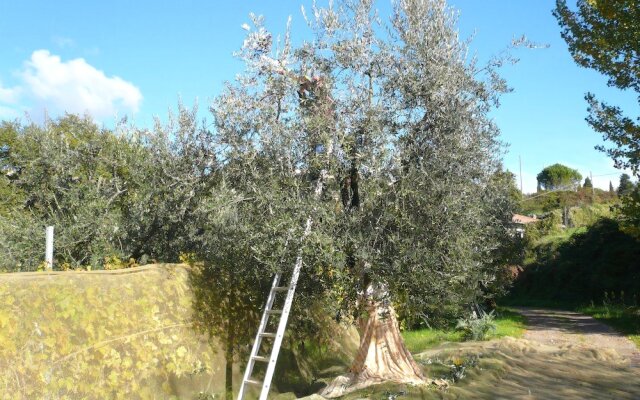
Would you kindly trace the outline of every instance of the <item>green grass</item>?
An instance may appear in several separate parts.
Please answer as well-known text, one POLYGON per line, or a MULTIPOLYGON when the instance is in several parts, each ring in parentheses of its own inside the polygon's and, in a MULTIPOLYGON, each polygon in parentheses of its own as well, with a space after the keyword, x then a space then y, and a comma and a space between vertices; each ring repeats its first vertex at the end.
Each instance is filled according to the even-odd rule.
POLYGON ((602 305, 598 306, 590 305, 592 306, 580 307, 577 308, 578 311, 591 316, 605 323, 626 336, 640 349, 640 307, 633 307, 618 305, 612 305, 606 306, 602 305))
POLYGON ((566 241, 574 235, 587 232, 587 227, 578 227, 576 228, 569 228, 559 231, 554 232, 548 235, 543 236, 534 243, 534 246, 536 246, 554 243, 554 244, 558 244, 562 243, 566 241))
MULTIPOLYGON (((432 329, 428 328, 417 330, 403 332, 402 335, 406 345, 410 352, 415 353, 421 352, 445 342, 460 342, 464 340, 462 331, 456 331, 453 327, 448 329, 432 329)), ((524 332, 526 324, 525 318, 521 315, 515 312, 503 308, 499 308, 495 319, 496 327, 496 331, 490 334, 489 339, 504 337, 509 336, 518 338, 522 336, 524 332)))
POLYGON ((415 353, 420 352, 445 342, 459 342, 463 341, 463 333, 460 331, 456 331, 452 329, 440 329, 426 328, 424 329, 402 332, 402 334, 405 344, 410 352, 415 353))
POLYGON ((518 338, 522 337, 526 328, 526 321, 525 317, 518 313, 504 308, 498 308, 498 315, 496 319, 496 330, 492 336, 497 338, 509 336, 511 337, 518 338))

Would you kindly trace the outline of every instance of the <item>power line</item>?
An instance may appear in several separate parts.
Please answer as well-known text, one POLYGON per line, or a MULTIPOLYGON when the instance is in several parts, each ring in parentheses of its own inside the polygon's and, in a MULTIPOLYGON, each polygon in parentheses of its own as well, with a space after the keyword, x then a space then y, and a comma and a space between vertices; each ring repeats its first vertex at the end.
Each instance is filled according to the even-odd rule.
POLYGON ((612 176, 610 175, 619 175, 625 172, 615 172, 617 173, 612 173, 596 175, 593 175, 593 177, 612 176))

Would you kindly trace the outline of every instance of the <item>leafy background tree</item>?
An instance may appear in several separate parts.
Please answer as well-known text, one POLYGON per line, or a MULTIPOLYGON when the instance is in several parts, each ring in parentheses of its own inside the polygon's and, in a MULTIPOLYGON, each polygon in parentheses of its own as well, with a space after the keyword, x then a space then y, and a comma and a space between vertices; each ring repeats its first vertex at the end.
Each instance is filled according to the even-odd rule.
POLYGON ((0 228, 2 232, 0 244, 9 257, 2 262, 17 262, 19 268, 34 268, 42 259, 43 230, 45 225, 57 226, 56 243, 58 265, 98 265, 98 258, 110 255, 123 257, 124 250, 119 244, 122 240, 123 231, 119 230, 120 209, 126 189, 124 183, 135 145, 106 131, 100 129, 88 119, 83 119, 76 116, 67 116, 57 121, 49 121, 43 128, 34 124, 5 126, 4 148, 3 167, 5 171, 4 178, 11 190, 21 198, 5 206, 1 218, 0 228))
POLYGON ((544 190, 573 189, 578 186, 582 178, 581 174, 576 170, 557 163, 556 164, 546 167, 537 175, 537 181, 540 188, 544 190))
POLYGON ((625 196, 631 194, 634 188, 634 184, 631 180, 631 178, 628 174, 624 173, 625 174, 621 174, 617 191, 619 196, 625 196))
POLYGON ((591 179, 588 177, 586 177, 583 186, 583 188, 593 188, 593 185, 591 179))
MULTIPOLYGON (((569 46, 569 50, 574 59, 579 65, 596 70, 607 76, 609 86, 636 92, 640 102, 640 49, 638 37, 640 36, 640 3, 636 0, 607 1, 603 0, 578 0, 575 11, 568 6, 566 0, 557 0, 554 13, 562 29, 562 36, 569 46)), ((588 93, 585 98, 589 104, 587 122, 608 141, 612 143, 614 147, 597 146, 596 148, 606 153, 614 160, 616 167, 630 169, 635 177, 639 177, 640 165, 640 126, 637 119, 627 117, 620 108, 597 100, 594 94, 588 93)), ((621 209, 628 227, 633 230, 640 231, 640 193, 636 193, 624 200, 621 209)))
POLYGON ((0 211, 0 248, 6 256, 0 262, 0 267, 7 270, 34 270, 41 262, 45 226, 52 225, 56 228, 54 267, 59 268, 115 268, 134 263, 145 263, 153 259, 176 262, 181 251, 189 252, 193 244, 189 234, 198 227, 193 216, 202 198, 211 188, 215 163, 207 131, 198 127, 195 121, 195 110, 189 111, 180 106, 178 112, 165 127, 158 123, 153 131, 139 130, 121 123, 115 131, 99 128, 91 119, 70 115, 46 122, 43 127, 32 123, 26 125, 5 123, 1 131, 2 164, 1 189, 11 193, 3 201, 0 211))
POLYGON ((622 223, 622 227, 625 232, 635 236, 636 238, 640 238, 640 190, 639 186, 634 184, 628 174, 621 174, 617 192, 621 199, 621 203, 619 207, 620 213, 620 219, 622 223))

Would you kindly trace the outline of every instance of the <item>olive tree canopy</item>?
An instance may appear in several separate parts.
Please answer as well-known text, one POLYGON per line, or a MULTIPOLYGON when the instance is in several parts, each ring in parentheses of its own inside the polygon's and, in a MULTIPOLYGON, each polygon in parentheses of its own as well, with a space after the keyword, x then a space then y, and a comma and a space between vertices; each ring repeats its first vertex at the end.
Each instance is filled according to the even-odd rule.
MULTIPOLYGON (((468 46, 457 37, 455 13, 441 0, 407 0, 396 2, 388 23, 379 18, 372 1, 360 0, 302 10, 314 38, 294 48, 288 32, 279 40, 264 28, 263 18, 254 15, 239 56, 247 67, 234 83, 229 83, 212 106, 221 185, 212 200, 220 211, 204 233, 219 242, 229 239, 245 251, 234 256, 239 279, 265 282, 276 270, 290 271, 298 250, 302 247, 305 264, 295 304, 299 312, 310 302, 321 298, 338 319, 364 318, 361 348, 349 378, 352 385, 388 379, 421 380, 421 373, 400 341, 392 305, 398 305, 406 315, 458 316, 464 308, 493 295, 502 270, 501 246, 507 236, 507 225, 513 205, 501 167, 498 129, 487 115, 507 87, 496 72, 500 59, 480 68, 468 55, 468 46), (314 219, 312 233, 304 240, 300 239, 308 216, 314 219), (377 354, 385 345, 389 350, 374 363, 366 359, 366 354, 377 354), (381 325, 387 326, 378 338, 367 334, 381 325), (320 198, 313 194, 319 180, 323 187, 320 198)), ((214 252, 226 246, 208 246, 214 252)))

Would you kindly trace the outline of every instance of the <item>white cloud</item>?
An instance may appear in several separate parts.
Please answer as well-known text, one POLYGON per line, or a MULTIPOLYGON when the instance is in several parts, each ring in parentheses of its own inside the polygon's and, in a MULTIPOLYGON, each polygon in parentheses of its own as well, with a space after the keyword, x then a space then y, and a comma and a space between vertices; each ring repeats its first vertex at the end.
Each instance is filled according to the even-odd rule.
POLYGON ((23 89, 29 97, 45 107, 52 113, 62 112, 77 113, 87 112, 95 118, 110 117, 119 112, 138 112, 142 99, 142 95, 139 89, 133 84, 115 76, 109 77, 102 71, 89 64, 82 58, 73 59, 68 61, 62 61, 60 57, 52 54, 47 50, 37 50, 32 53, 30 60, 25 63, 25 67, 20 76, 23 81, 23 89))
POLYGON ((20 93, 20 88, 16 87, 12 88, 9 88, 3 87, 2 82, 0 82, 0 103, 15 103, 20 93))

